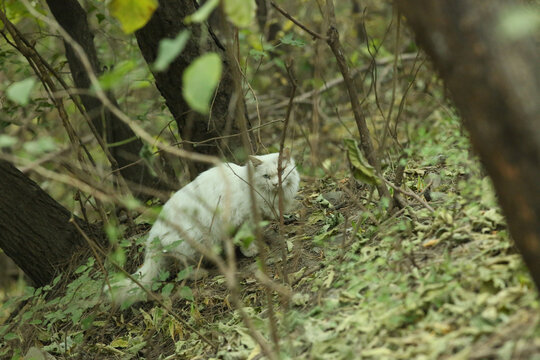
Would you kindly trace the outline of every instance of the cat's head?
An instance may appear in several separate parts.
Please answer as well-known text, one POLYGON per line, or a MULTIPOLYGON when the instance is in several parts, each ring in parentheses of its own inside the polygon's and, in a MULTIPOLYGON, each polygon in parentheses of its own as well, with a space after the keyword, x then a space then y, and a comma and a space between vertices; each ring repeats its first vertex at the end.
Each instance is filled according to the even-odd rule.
MULTIPOLYGON (((271 154, 255 156, 249 156, 249 161, 254 170, 253 182, 256 188, 258 189, 277 193, 279 185, 278 174, 278 163, 279 153, 271 153, 271 154)), ((283 150, 282 157, 282 188, 285 190, 292 187, 295 188, 294 193, 298 186, 299 176, 295 168, 295 163, 290 154, 290 150, 287 148, 283 150)))

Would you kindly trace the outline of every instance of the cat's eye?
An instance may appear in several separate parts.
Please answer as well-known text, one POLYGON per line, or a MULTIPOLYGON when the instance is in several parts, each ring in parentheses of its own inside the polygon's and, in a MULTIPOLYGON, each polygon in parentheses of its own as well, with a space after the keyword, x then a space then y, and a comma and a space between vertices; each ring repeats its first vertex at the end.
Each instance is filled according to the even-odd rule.
POLYGON ((264 173, 263 178, 268 179, 270 179, 270 175, 266 174, 265 175, 264 173))

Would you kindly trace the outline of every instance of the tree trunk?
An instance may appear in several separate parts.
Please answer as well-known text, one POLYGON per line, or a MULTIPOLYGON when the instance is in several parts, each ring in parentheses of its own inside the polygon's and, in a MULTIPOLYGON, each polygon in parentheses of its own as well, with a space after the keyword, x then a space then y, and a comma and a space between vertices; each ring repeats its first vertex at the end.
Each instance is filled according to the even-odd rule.
POLYGON ((463 0, 442 1, 422 0, 395 0, 397 4, 415 33, 419 43, 427 51, 444 80, 471 136, 472 142, 494 184, 501 205, 506 216, 511 234, 529 269, 536 285, 540 290, 540 101, 540 77, 538 65, 540 61, 538 46, 535 42, 536 26, 531 26, 529 32, 514 26, 509 30, 510 16, 539 9, 512 6, 509 2, 497 0, 485 1, 463 0))
MULTIPOLYGON (((128 126, 109 111, 103 107, 100 100, 94 96, 81 94, 80 98, 93 124, 106 143, 110 144, 132 139, 124 144, 108 148, 116 162, 121 175, 127 182, 134 195, 143 199, 148 199, 147 195, 142 191, 141 186, 157 189, 167 188, 162 180, 152 176, 143 162, 136 162, 141 159, 139 154, 142 147, 142 143, 128 126)), ((84 50, 92 66, 93 71, 97 74, 101 73, 99 62, 93 40, 93 35, 88 25, 85 11, 76 0, 46 0, 52 13, 58 22, 74 40, 78 42, 84 50)), ((81 61, 70 45, 64 41, 66 56, 76 88, 86 90, 90 88, 90 79, 81 61)), ((113 95, 109 94, 111 101, 116 104, 113 95)))
MULTIPOLYGON (((70 221, 72 216, 68 210, 63 207, 42 190, 38 185, 5 160, 0 160, 0 216, 0 247, 25 273, 38 287, 49 283, 60 272, 66 267, 75 252, 89 246, 70 221)), ((75 217, 78 224, 86 233, 91 234, 95 233, 95 228, 75 217)))
MULTIPOLYGON (((216 39, 212 37, 201 46, 201 28, 197 24, 189 27, 191 36, 182 53, 172 62, 167 70, 162 72, 153 72, 157 87, 161 93, 178 126, 179 132, 182 140, 192 142, 199 142, 224 135, 240 133, 239 126, 234 120, 233 114, 229 114, 230 101, 234 88, 234 83, 231 78, 231 72, 228 68, 230 64, 224 63, 222 79, 213 102, 210 118, 191 110, 182 97, 182 75, 184 71, 194 59, 206 52, 213 51, 222 55, 221 45, 216 43, 216 39)), ((187 28, 183 21, 186 16, 196 11, 193 0, 160 0, 159 6, 146 26, 136 32, 136 37, 142 53, 148 64, 152 64, 156 58, 160 40, 164 38, 173 38, 181 31, 187 28)), ((241 136, 229 139, 226 150, 220 140, 210 141, 195 147, 187 143, 184 148, 205 154, 223 156, 231 158, 235 150, 242 146, 241 136)), ((192 178, 207 167, 207 164, 192 164, 190 170, 196 172, 191 174, 192 178)))

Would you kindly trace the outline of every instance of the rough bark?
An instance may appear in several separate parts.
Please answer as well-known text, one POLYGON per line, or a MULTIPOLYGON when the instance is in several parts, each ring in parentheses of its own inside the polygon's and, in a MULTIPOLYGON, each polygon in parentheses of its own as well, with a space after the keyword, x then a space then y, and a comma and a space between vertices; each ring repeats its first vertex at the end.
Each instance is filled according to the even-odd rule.
MULTIPOLYGON (((189 26, 191 36, 185 48, 167 70, 162 72, 154 72, 157 87, 162 95, 178 126, 179 134, 184 141, 199 142, 224 135, 240 133, 239 126, 234 120, 234 114, 229 114, 230 101, 234 88, 228 63, 224 62, 223 76, 213 103, 210 118, 191 110, 182 97, 182 75, 184 71, 195 58, 207 52, 212 51, 222 54, 222 50, 213 37, 209 36, 207 41, 201 42, 201 29, 198 25, 189 26)), ((160 39, 176 37, 178 33, 188 27, 183 23, 183 19, 194 12, 195 8, 193 0, 160 0, 159 6, 146 26, 136 32, 137 41, 143 55, 148 64, 152 64, 156 58, 160 39)), ((242 146, 241 136, 230 138, 227 142, 228 149, 223 148, 223 143, 218 140, 191 147, 190 143, 185 144, 186 149, 205 154, 231 157, 236 149, 242 146)), ((206 168, 208 164, 192 164, 191 171, 195 172, 192 177, 206 168)))
MULTIPOLYGON (((498 0, 484 1, 464 0, 442 1, 420 0, 396 0, 397 4, 415 33, 419 43, 429 54, 445 82, 470 134, 471 140, 493 182, 501 205, 506 216, 511 234, 527 265, 538 289, 540 289, 540 105, 540 76, 539 71, 540 57, 534 33, 513 34, 504 30, 504 17, 508 14, 515 14, 516 4, 498 0)), ((537 7, 527 11, 538 11, 537 7)))
MULTIPOLYGON (((48 283, 67 266, 75 252, 89 246, 84 239, 69 220, 72 216, 69 211, 54 200, 35 183, 17 169, 10 163, 4 160, 0 160, 0 214, 0 247, 25 273, 37 286, 42 286, 48 283)), ((93 234, 95 229, 80 219, 75 218, 80 227, 89 234, 93 234)))
MULTIPOLYGON (((165 188, 164 183, 157 178, 152 176, 143 162, 136 163, 140 158, 139 154, 142 147, 142 143, 128 126, 104 107, 99 99, 93 96, 80 94, 80 98, 91 120, 98 132, 103 138, 107 144, 117 143, 129 139, 133 139, 119 146, 110 147, 109 150, 116 161, 121 175, 127 182, 134 195, 143 199, 148 197, 141 190, 141 186, 157 189, 165 188)), ((84 50, 92 66, 92 70, 98 75, 101 71, 93 40, 94 36, 88 25, 85 11, 76 0, 46 0, 52 13, 58 22, 66 31, 84 50)), ((79 89, 89 89, 91 83, 87 72, 72 47, 64 41, 66 56, 75 85, 79 89)), ((109 94, 111 101, 115 103, 113 96, 109 94)))

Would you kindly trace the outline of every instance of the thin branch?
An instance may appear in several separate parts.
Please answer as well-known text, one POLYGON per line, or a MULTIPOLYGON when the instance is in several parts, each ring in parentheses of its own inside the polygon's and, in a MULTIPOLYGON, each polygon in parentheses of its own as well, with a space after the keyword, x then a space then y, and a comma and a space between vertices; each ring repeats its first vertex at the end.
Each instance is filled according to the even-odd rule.
POLYGON ((287 300, 291 298, 293 293, 291 289, 287 286, 282 285, 277 283, 271 279, 265 274, 261 271, 257 270, 254 275, 255 277, 260 283, 276 292, 282 296, 283 298, 287 299, 287 300))
MULTIPOLYGON (((379 178, 384 179, 381 172, 380 162, 375 152, 367 124, 359 103, 359 97, 354 83, 351 78, 348 65, 345 58, 343 49, 339 39, 339 34, 337 30, 337 24, 332 0, 327 0, 327 15, 329 19, 329 25, 327 42, 333 52, 347 88, 353 113, 358 129, 360 135, 362 150, 370 164, 374 167, 379 178)), ((381 182, 377 187, 381 197, 385 197, 392 199, 386 186, 381 182)))
MULTIPOLYGON (((177 142, 173 145, 181 145, 185 143, 193 144, 195 145, 199 145, 207 143, 212 141, 235 137, 240 136, 242 136, 242 133, 236 133, 234 134, 224 135, 207 139, 201 141, 195 142, 187 140, 182 140, 178 142, 177 142)), ((277 120, 273 120, 266 123, 251 128, 246 131, 251 132, 253 132, 260 129, 273 124, 280 122, 284 122, 284 120, 278 119, 277 120)))
POLYGON ((282 186, 283 176, 283 166, 282 162, 283 158, 284 145, 291 115, 293 106, 293 102, 297 87, 296 79, 294 73, 294 63, 292 59, 286 65, 286 67, 291 86, 291 93, 288 105, 281 137, 279 150, 278 163, 278 199, 279 221, 279 226, 282 261, 282 276, 285 282, 285 283, 289 284, 287 263, 288 250, 287 249, 287 244, 284 237, 284 195, 282 186))
POLYGON ((306 26, 304 25, 299 21, 295 19, 295 18, 282 8, 273 1, 270 1, 270 4, 279 12, 284 16, 309 34, 314 38, 317 38, 322 40, 326 40, 328 39, 324 36, 315 32, 315 31, 311 30, 306 26))
POLYGON ((381 154, 385 151, 386 143, 386 139, 390 130, 390 123, 392 118, 392 114, 394 107, 394 102, 396 94, 398 75, 397 66, 399 54, 399 48, 400 26, 401 23, 400 18, 400 14, 398 10, 394 8, 397 13, 397 21, 395 38, 394 55, 393 67, 392 82, 392 89, 390 102, 388 108, 388 112, 385 118, 385 122, 383 130, 383 136, 381 141, 381 145, 379 150, 379 154, 381 154))
POLYGON ((398 191, 403 194, 411 197, 418 201, 421 204, 427 209, 431 212, 435 212, 435 210, 426 202, 422 199, 416 194, 414 192, 405 190, 395 185, 389 181, 385 179, 384 178, 385 183, 391 187, 395 190, 398 191))
MULTIPOLYGON (((269 325, 272 341, 274 344, 274 349, 254 326, 251 319, 244 310, 240 299, 235 269, 236 265, 234 257, 234 250, 232 247, 232 239, 229 239, 227 255, 229 266, 229 272, 225 277, 228 281, 228 286, 231 291, 231 297, 234 305, 241 315, 244 323, 248 328, 253 339, 258 343, 265 355, 274 360, 278 360, 279 348, 279 339, 277 329, 277 323, 273 307, 272 291, 267 287, 264 287, 267 304, 269 325)), ((248 154, 252 154, 252 147, 247 128, 247 118, 244 112, 244 107, 242 87, 241 83, 242 75, 239 59, 239 49, 238 32, 236 29, 232 32, 229 24, 224 24, 223 28, 226 38, 232 39, 233 43, 226 47, 226 54, 231 65, 232 77, 234 84, 234 91, 231 97, 229 108, 237 110, 229 112, 230 116, 236 114, 242 134, 242 140, 244 147, 248 154)), ((267 262, 267 254, 262 235, 260 223, 260 214, 256 204, 257 195, 253 183, 253 166, 247 165, 247 178, 252 215, 256 245, 258 249, 261 268, 264 274, 268 275, 267 262)))
POLYGON ((69 43, 79 57, 84 68, 87 72, 96 96, 103 104, 109 110, 123 122, 127 124, 132 129, 134 133, 145 141, 150 144, 155 144, 159 148, 174 155, 191 160, 218 165, 220 162, 217 157, 195 153, 173 147, 154 140, 153 136, 144 130, 137 122, 133 121, 114 104, 112 103, 103 89, 95 73, 92 68, 90 61, 82 48, 57 22, 38 12, 28 3, 28 0, 21 0, 27 9, 33 16, 46 23, 61 34, 65 41, 69 43))
MULTIPOLYGON (((328 81, 323 85, 316 89, 311 90, 296 96, 293 101, 296 105, 296 103, 301 103, 317 94, 321 94, 329 90, 334 87, 339 85, 345 81, 342 75, 328 81)), ((373 65, 373 62, 369 64, 355 69, 350 70, 350 77, 353 78, 364 72, 373 66, 373 65)), ((269 105, 274 110, 280 109, 288 106, 289 100, 290 99, 286 99, 277 103, 269 105)), ((418 53, 407 53, 401 55, 401 61, 409 61, 413 60, 417 57, 418 53)), ((383 66, 388 64, 393 61, 393 57, 387 57, 374 62, 375 65, 379 66, 383 66)), ((257 115, 251 115, 250 120, 254 119, 257 115)))
MULTIPOLYGON (((127 272, 120 266, 114 262, 111 261, 111 263, 116 270, 121 272, 144 291, 152 300, 157 302, 162 307, 170 313, 174 318, 185 326, 191 331, 197 335, 205 342, 216 350, 218 349, 218 345, 213 342, 188 323, 188 322, 177 315, 175 311, 161 300, 160 298, 150 291, 145 288, 137 279, 127 272)), ((99 247, 95 243, 95 241, 91 240, 88 236, 72 218, 70 221, 87 242, 94 253, 95 257, 107 280, 107 283, 110 289, 110 284, 104 267, 99 258, 97 251, 99 251, 104 258, 108 255, 99 247)))

